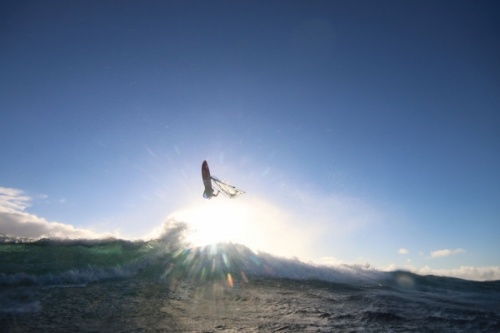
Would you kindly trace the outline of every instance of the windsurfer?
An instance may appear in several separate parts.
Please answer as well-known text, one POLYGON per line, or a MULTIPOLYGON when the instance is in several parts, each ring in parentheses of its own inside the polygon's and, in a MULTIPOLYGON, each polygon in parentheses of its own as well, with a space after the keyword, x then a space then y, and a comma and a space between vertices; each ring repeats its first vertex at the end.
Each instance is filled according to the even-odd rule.
POLYGON ((226 196, 230 198, 234 198, 241 194, 246 192, 240 190, 233 186, 225 183, 216 178, 210 175, 210 171, 208 167, 208 163, 205 161, 203 161, 202 166, 202 178, 204 186, 204 190, 203 197, 207 199, 212 199, 210 198, 215 197, 221 192, 226 196), (215 185, 217 191, 214 191, 213 185, 215 185))
POLYGON ((216 197, 219 193, 219 191, 215 192, 213 188, 209 188, 211 189, 205 189, 204 194, 203 192, 203 197, 207 199, 211 199, 212 197, 216 197))

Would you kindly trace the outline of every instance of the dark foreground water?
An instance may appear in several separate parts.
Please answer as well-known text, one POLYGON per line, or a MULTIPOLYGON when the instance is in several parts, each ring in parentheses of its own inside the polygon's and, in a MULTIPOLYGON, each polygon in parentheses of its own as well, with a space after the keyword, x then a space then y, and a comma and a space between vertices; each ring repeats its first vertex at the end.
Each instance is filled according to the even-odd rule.
POLYGON ((444 277, 420 276, 406 272, 382 272, 354 266, 330 267, 319 267, 292 260, 254 253, 244 246, 231 244, 191 249, 184 248, 181 241, 182 226, 172 226, 161 239, 147 242, 134 242, 110 239, 97 241, 81 240, 31 240, 3 237, 0 241, 0 332, 338 332, 404 332, 409 331, 500 332, 500 281, 476 282, 444 277))

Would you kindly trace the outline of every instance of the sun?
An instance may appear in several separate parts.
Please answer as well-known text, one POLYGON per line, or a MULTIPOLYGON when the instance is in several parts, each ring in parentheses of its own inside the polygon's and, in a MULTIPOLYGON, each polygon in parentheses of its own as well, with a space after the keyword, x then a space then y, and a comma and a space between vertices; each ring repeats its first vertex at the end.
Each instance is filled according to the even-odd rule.
POLYGON ((306 258, 310 257, 308 247, 312 238, 311 230, 302 226, 300 228, 290 213, 268 201, 256 198, 242 200, 218 198, 210 200, 204 200, 170 215, 169 218, 185 223, 188 227, 188 232, 185 239, 191 246, 207 246, 219 243, 234 243, 244 245, 254 251, 260 251, 286 257, 301 257, 306 258))
POLYGON ((177 220, 187 223, 189 230, 187 241, 196 246, 204 246, 223 242, 242 243, 248 243, 248 236, 253 233, 249 230, 251 226, 251 216, 250 207, 242 203, 235 200, 210 200, 186 209, 179 211, 171 215, 177 220))

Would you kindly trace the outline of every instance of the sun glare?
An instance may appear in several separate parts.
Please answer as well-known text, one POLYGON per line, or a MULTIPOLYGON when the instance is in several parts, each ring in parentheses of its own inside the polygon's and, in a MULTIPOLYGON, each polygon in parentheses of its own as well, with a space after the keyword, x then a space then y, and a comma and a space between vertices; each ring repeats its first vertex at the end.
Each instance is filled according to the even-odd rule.
POLYGON ((186 222, 190 229, 189 235, 187 240, 195 246, 203 246, 222 242, 245 243, 249 240, 245 237, 250 233, 249 208, 243 204, 234 200, 210 200, 188 209, 177 212, 173 216, 176 220, 186 222))
POLYGON ((297 228, 291 215, 268 202, 254 198, 245 200, 233 200, 222 198, 207 200, 185 209, 180 210, 169 216, 177 221, 186 223, 189 229, 185 239, 193 246, 205 246, 220 243, 236 243, 244 245, 255 251, 262 251, 277 255, 286 256, 309 257, 307 248, 310 244, 311 234, 307 227, 297 228))

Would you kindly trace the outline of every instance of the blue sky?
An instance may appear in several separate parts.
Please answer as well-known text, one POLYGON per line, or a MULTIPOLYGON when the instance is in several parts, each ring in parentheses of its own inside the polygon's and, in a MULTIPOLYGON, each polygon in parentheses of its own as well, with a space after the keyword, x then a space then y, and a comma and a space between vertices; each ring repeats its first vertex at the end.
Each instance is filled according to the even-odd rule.
POLYGON ((245 2, 223 1, 103 1, 3 1, 0 5, 0 225, 5 233, 34 236, 60 230, 62 234, 88 236, 88 232, 132 238, 151 234, 169 217, 196 219, 218 206, 214 221, 196 222, 219 234, 238 227, 223 240, 240 241, 256 249, 325 263, 370 264, 380 269, 404 268, 423 273, 437 273, 475 278, 500 277, 500 131, 500 45, 499 6, 493 1, 251 1, 245 2), (208 160, 212 173, 248 192, 232 202, 224 198, 204 201, 200 170, 202 160, 208 160), (241 222, 229 222, 228 216, 241 222))

